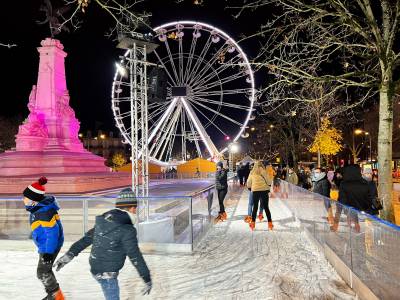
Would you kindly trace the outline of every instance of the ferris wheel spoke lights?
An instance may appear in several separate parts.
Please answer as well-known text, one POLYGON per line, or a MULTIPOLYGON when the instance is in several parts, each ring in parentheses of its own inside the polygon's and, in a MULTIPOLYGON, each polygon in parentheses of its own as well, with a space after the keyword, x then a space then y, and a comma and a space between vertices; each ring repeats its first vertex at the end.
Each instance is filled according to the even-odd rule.
POLYGON ((161 70, 151 74, 165 73, 164 80, 157 77, 150 77, 157 82, 147 102, 142 100, 131 107, 132 99, 130 95, 134 81, 143 85, 146 75, 138 71, 135 79, 126 71, 132 67, 129 49, 118 64, 112 88, 112 109, 117 126, 127 143, 138 143, 134 148, 139 150, 138 158, 143 148, 148 149, 149 160, 160 165, 169 165, 172 159, 184 161, 193 156, 217 158, 227 150, 228 143, 236 141, 243 133, 251 116, 255 97, 254 80, 253 73, 246 55, 239 45, 227 34, 221 30, 206 23, 190 21, 178 21, 165 24, 154 28, 159 47, 147 55, 148 62, 161 70), (137 127, 136 124, 143 124, 142 119, 147 119, 149 123, 147 133, 143 135, 144 128, 137 127), (160 86, 165 88, 163 96, 159 96, 156 89, 160 86), (142 138, 131 140, 130 136, 134 133, 142 138), (135 116, 135 120, 130 119, 135 116))

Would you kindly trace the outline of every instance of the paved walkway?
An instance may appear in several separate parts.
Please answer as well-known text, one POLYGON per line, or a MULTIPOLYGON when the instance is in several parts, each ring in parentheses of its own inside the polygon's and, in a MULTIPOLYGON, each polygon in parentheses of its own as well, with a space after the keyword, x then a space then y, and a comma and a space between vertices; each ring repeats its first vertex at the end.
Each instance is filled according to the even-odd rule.
MULTIPOLYGON (((240 199, 227 199, 229 221, 215 225, 193 255, 146 255, 145 257, 153 276, 154 288, 150 296, 146 297, 139 296, 143 285, 131 264, 127 262, 120 275, 121 299, 355 299, 354 294, 338 276, 292 220, 285 206, 277 199, 271 200, 271 210, 275 225, 274 231, 268 231, 266 222, 256 224, 256 229, 253 233, 243 221, 243 217, 247 212, 247 191, 245 190, 240 199)), ((2 250, 0 254, 2 261, 0 272, 0 299, 39 299, 44 296, 40 283, 35 279, 37 255, 30 252, 2 250)), ((88 263, 88 253, 83 253, 56 275, 68 299, 102 299, 100 288, 90 275, 88 263)))

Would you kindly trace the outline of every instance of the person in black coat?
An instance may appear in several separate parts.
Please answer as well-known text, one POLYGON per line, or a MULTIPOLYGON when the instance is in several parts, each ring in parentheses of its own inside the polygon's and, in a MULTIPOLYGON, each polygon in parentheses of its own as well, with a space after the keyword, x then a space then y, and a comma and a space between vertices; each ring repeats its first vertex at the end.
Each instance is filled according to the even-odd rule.
MULTIPOLYGON (((343 179, 340 185, 339 190, 339 194, 338 203, 355 208, 356 210, 363 211, 367 212, 371 210, 373 201, 373 196, 371 193, 370 187, 367 181, 362 178, 360 166, 356 165, 350 165, 344 168, 343 179)), ((349 226, 354 221, 354 228, 356 232, 360 232, 360 226, 358 220, 358 211, 349 210, 348 216, 349 220, 349 226)), ((335 219, 334 224, 331 229, 334 231, 338 230, 338 225, 342 209, 342 205, 338 205, 336 211, 335 219)))
POLYGON ((105 299, 119 299, 118 275, 124 264, 127 256, 135 267, 145 283, 145 287, 142 291, 143 294, 149 294, 152 287, 150 272, 138 247, 137 232, 134 226, 136 222, 136 216, 137 200, 133 192, 129 187, 120 192, 116 201, 116 208, 96 217, 95 226, 85 234, 85 236, 73 244, 67 252, 55 264, 57 272, 91 244, 92 246, 89 261, 93 277, 100 283, 105 299))
POLYGON ((217 166, 217 171, 215 177, 216 181, 215 182, 216 189, 217 191, 220 209, 219 214, 215 220, 215 222, 217 222, 222 221, 227 219, 227 215, 225 211, 224 202, 223 204, 226 195, 228 191, 227 175, 227 171, 224 167, 223 169, 223 163, 218 161, 217 166))
POLYGON ((244 177, 244 169, 242 163, 240 163, 237 169, 237 173, 239 180, 240 186, 243 186, 245 184, 244 177))
POLYGON ((330 195, 331 185, 327 177, 327 174, 320 168, 316 168, 314 171, 314 181, 313 192, 321 195, 324 196, 324 205, 326 210, 328 214, 327 219, 330 224, 333 224, 333 213, 331 204, 330 195))

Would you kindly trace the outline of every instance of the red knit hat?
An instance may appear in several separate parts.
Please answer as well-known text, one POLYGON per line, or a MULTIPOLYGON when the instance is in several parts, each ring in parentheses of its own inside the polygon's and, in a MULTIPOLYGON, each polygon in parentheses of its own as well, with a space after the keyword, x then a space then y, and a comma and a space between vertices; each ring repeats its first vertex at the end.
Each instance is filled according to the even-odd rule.
POLYGON ((35 182, 30 185, 23 191, 23 195, 27 198, 34 201, 39 202, 43 200, 45 192, 45 188, 44 186, 47 182, 47 178, 45 177, 41 177, 38 181, 39 182, 35 182))

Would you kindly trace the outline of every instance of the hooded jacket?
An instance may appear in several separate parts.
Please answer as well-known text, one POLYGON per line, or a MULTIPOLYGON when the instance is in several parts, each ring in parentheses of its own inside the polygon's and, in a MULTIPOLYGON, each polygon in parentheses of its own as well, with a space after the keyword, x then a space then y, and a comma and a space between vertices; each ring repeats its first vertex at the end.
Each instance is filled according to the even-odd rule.
POLYGON ((135 267, 142 278, 145 282, 151 282, 150 273, 138 246, 137 232, 128 213, 118 209, 114 209, 96 217, 95 227, 88 231, 85 236, 72 245, 68 252, 76 256, 88 246, 92 245, 89 261, 91 268, 91 273, 94 275, 110 272, 119 272, 122 268, 125 262, 127 255, 135 267))
POLYGON ((367 181, 362 178, 361 172, 359 167, 351 165, 344 168, 343 179, 340 185, 339 190, 339 196, 338 201, 345 205, 351 206, 359 210, 364 211, 369 211, 372 206, 372 196, 371 191, 367 181))
POLYGON ((30 212, 30 224, 32 232, 32 238, 35 244, 38 248, 38 253, 44 253, 53 254, 59 251, 63 244, 64 240, 63 229, 58 213, 59 207, 54 196, 44 196, 46 197, 35 206, 25 206, 26 210, 30 212))

